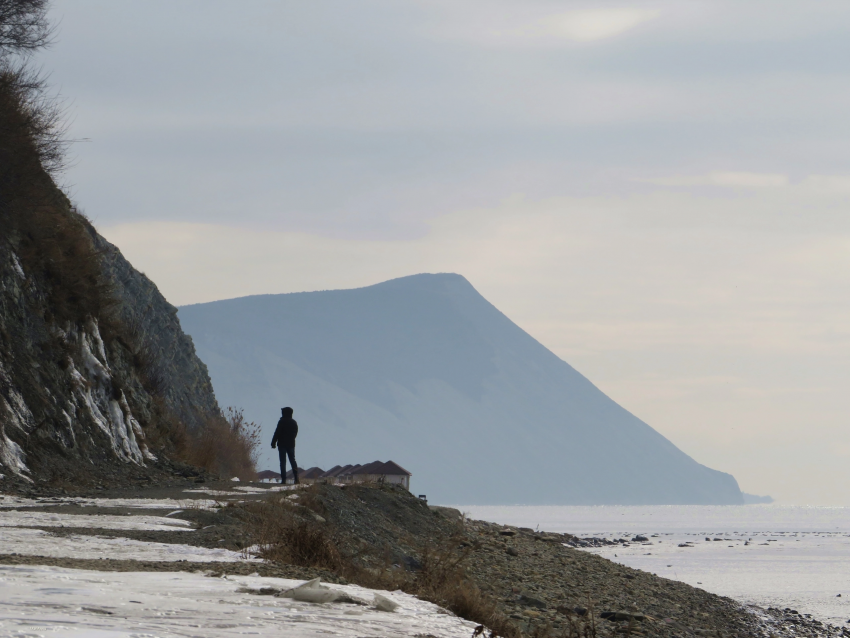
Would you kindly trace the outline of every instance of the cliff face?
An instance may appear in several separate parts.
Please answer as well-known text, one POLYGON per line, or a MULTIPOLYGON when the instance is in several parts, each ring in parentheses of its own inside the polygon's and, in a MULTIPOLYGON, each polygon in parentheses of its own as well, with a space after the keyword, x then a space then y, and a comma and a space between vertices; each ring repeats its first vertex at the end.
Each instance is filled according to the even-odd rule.
POLYGON ((46 2, 9 2, 0 13, 0 339, 0 490, 29 485, 77 486, 103 480, 113 485, 119 478, 151 479, 151 472, 174 470, 167 457, 189 448, 184 444, 209 422, 222 420, 205 366, 197 359, 192 342, 182 331, 175 310, 148 279, 131 267, 118 250, 99 236, 85 217, 78 213, 53 180, 62 167, 65 147, 61 111, 46 95, 43 79, 27 65, 28 54, 49 42, 46 2))
POLYGON ((154 283, 130 264, 116 247, 95 233, 94 240, 102 261, 104 275, 109 281, 114 295, 120 302, 118 313, 120 321, 135 333, 134 338, 143 345, 146 362, 150 369, 154 390, 158 390, 170 412, 191 430, 199 428, 210 413, 218 413, 219 409, 206 365, 197 357, 191 337, 183 332, 177 315, 178 309, 167 302, 154 283))
POLYGON ((71 222, 71 232, 83 231, 89 238, 101 268, 99 285, 110 294, 99 318, 90 315, 78 320, 58 316, 51 283, 41 266, 39 245, 26 246, 25 237, 5 236, 0 243, 0 475, 0 487, 26 483, 67 484, 114 482, 126 476, 149 476, 152 469, 169 462, 161 457, 173 443, 173 435, 183 427, 190 430, 202 427, 205 418, 220 413, 205 365, 197 358, 191 339, 182 332, 175 309, 161 295, 154 284, 125 260, 119 250, 100 237, 82 217, 70 210, 60 212, 71 222), (29 251, 31 266, 18 255, 21 250, 29 251))

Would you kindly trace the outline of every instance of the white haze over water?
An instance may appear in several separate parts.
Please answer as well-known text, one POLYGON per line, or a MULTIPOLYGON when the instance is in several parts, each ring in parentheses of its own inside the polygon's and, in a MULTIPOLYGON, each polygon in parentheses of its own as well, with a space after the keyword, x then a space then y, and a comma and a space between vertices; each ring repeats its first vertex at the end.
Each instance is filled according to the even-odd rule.
POLYGON ((649 542, 585 550, 625 565, 672 579, 747 603, 793 609, 828 623, 847 626, 850 619, 850 508, 764 505, 745 506, 455 506, 472 518, 553 532, 631 540, 637 533, 649 537, 649 542), (678 547, 685 542, 693 547, 678 547))

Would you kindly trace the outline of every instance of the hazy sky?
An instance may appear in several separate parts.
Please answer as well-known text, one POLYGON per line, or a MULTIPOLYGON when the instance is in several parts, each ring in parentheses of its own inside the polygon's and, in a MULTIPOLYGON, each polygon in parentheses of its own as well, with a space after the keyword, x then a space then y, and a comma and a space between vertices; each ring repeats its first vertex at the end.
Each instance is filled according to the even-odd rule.
POLYGON ((734 473, 744 491, 772 495, 783 503, 850 504, 850 25, 850 3, 826 1, 645 2, 310 1, 67 0, 54 3, 59 35, 53 48, 38 58, 69 106, 74 164, 65 177, 72 196, 104 232, 176 305, 245 295, 360 286, 416 272, 460 272, 497 307, 626 407, 707 466, 734 473))

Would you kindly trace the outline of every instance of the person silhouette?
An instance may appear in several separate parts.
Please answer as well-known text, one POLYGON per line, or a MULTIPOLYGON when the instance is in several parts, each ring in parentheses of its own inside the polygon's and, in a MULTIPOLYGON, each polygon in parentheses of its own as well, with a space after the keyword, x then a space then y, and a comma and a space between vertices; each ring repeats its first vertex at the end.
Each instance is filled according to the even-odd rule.
POLYGON ((271 444, 273 449, 277 446, 279 455, 281 474, 281 483, 286 483, 286 458, 288 457, 293 470, 294 484, 299 484, 298 469, 294 454, 295 446, 295 442, 298 432, 298 423, 292 418, 293 410, 291 407, 285 407, 281 409, 282 415, 278 422, 271 444))

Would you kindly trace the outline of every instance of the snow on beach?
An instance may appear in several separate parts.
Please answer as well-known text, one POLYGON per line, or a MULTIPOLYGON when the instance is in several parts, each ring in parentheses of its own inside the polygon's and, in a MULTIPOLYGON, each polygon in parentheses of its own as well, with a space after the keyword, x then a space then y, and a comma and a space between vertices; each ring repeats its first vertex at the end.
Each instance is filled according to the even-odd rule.
POLYGON ((8 495, 0 495, 0 513, 6 509, 47 507, 65 505, 74 505, 82 507, 100 507, 146 509, 203 509, 210 510, 222 505, 214 500, 188 497, 184 499, 115 498, 60 497, 42 498, 35 499, 8 495))
POLYGON ((58 558, 132 560, 144 561, 233 562, 258 561, 246 553, 217 548, 208 548, 177 544, 140 541, 131 539, 81 535, 57 536, 42 530, 25 528, 3 527, 0 531, 0 546, 3 554, 12 554, 58 558))
MULTIPOLYGON (((0 566, 0 634, 57 637, 93 637, 126 638, 144 636, 162 637, 200 635, 206 638, 229 637, 238 634, 295 638, 328 637, 355 638, 361 636, 410 637, 423 634, 438 635, 447 638, 469 638, 476 624, 446 613, 436 606, 400 592, 379 592, 400 606, 393 612, 380 611, 371 606, 336 603, 317 604, 249 593, 267 587, 286 590, 301 585, 302 581, 252 576, 210 577, 200 573, 170 572, 103 572, 39 566, 0 566)), ((376 592, 362 587, 333 585, 353 597, 371 603, 376 592)))
POLYGON ((162 571, 116 572, 31 564, 0 564, 0 635, 127 638, 145 636, 161 637, 199 635, 210 638, 245 634, 299 638, 354 637, 368 635, 404 638, 428 634, 451 638, 467 638, 476 625, 402 592, 379 592, 352 585, 331 585, 332 590, 340 591, 363 604, 336 602, 316 603, 258 594, 265 588, 284 591, 303 585, 302 581, 258 576, 214 576, 199 572, 169 571, 168 563, 219 562, 262 563, 248 551, 236 552, 223 549, 98 536, 96 530, 190 531, 193 524, 174 517, 132 513, 98 514, 86 507, 137 508, 154 509, 186 504, 172 499, 29 499, 0 496, 0 554, 52 558, 137 560, 162 563, 162 571), (86 528, 95 535, 54 533, 34 527, 60 528, 65 527, 86 528), (379 609, 377 595, 390 599, 381 606, 399 605, 392 612, 379 609), (74 513, 55 513, 61 505, 70 506, 74 513), (38 507, 49 507, 51 511, 38 511, 38 507))
POLYGON ((70 527, 144 531, 192 531, 194 527, 191 522, 182 519, 159 516, 135 515, 131 516, 107 515, 70 514, 24 510, 0 511, 0 527, 70 527))

